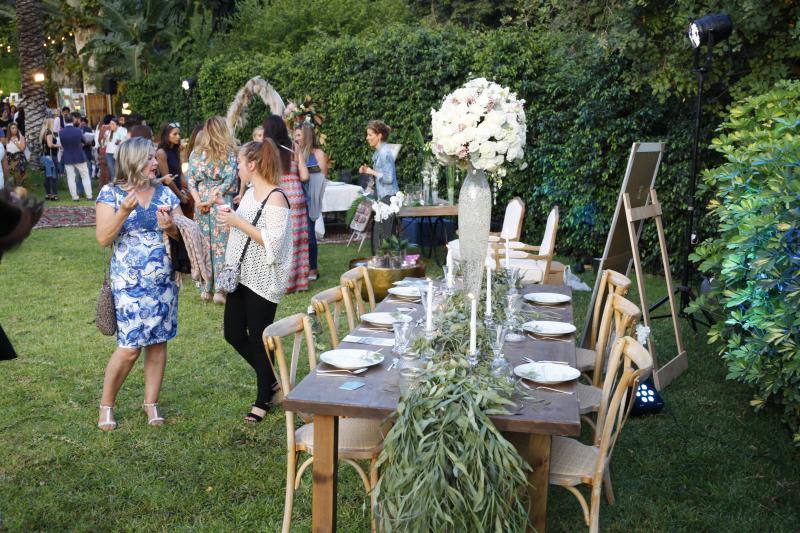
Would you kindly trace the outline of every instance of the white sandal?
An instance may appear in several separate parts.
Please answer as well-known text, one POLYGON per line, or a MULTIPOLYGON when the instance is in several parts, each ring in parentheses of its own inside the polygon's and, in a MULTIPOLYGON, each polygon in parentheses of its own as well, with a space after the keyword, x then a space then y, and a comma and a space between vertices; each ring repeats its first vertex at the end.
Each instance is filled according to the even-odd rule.
POLYGON ((162 425, 166 421, 160 414, 158 408, 158 403, 143 403, 143 409, 145 413, 148 417, 148 424, 151 426, 158 426, 162 425), (152 418, 150 414, 147 409, 152 407, 152 418))
POLYGON ((116 429, 118 425, 114 417, 113 406, 109 406, 100 404, 100 409, 103 415, 101 420, 98 424, 98 428, 102 430, 112 430, 116 429))

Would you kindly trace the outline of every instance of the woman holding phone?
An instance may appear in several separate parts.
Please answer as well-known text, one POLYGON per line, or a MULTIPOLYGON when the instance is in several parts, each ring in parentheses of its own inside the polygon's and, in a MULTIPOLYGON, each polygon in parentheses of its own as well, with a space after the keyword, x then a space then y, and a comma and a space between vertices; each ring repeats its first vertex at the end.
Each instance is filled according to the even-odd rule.
POLYGON ((174 192, 181 202, 181 209, 185 217, 193 218, 193 206, 192 199, 188 192, 188 186, 185 182, 181 166, 180 150, 181 136, 180 123, 175 122, 163 125, 158 140, 158 148, 156 152, 156 158, 158 162, 158 171, 161 178, 161 183, 167 186, 174 192))

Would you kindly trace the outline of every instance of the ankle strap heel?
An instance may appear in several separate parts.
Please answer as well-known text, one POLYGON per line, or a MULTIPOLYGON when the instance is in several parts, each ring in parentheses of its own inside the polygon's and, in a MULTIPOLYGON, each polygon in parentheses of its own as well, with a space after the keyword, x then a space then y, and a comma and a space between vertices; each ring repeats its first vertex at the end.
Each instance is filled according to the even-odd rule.
POLYGON ((145 413, 148 417, 148 424, 151 426, 158 426, 162 425, 166 421, 160 414, 158 406, 158 403, 143 403, 143 409, 145 413), (148 411, 149 408, 152 411, 148 411))
POLYGON ((113 410, 113 406, 104 405, 100 404, 100 420, 98 424, 98 429, 112 430, 116 429, 118 424, 115 419, 113 410))

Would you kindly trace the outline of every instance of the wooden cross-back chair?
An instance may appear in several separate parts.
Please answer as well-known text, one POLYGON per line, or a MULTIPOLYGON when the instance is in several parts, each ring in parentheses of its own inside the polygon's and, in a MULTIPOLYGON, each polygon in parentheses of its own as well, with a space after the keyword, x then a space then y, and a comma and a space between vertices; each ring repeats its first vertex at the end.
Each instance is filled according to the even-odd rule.
POLYGON ((589 344, 588 348, 576 348, 577 368, 583 372, 587 372, 593 370, 595 366, 596 353, 595 348, 597 344, 599 331, 600 331, 601 311, 604 307, 607 299, 607 295, 616 294, 623 296, 627 295, 632 285, 632 281, 624 275, 612 270, 607 269, 602 272, 594 305, 593 310, 590 335, 588 339, 589 344))
MULTIPOLYGON (((357 322, 357 318, 366 313, 366 308, 362 293, 362 287, 366 289, 369 306, 369 310, 374 311, 376 303, 373 289, 369 275, 368 270, 366 266, 357 266, 341 275, 340 281, 344 303, 348 318, 353 316, 353 322, 357 322)), ((349 322, 350 330, 354 329, 355 324, 349 322)))
POLYGON ((630 301, 616 293, 609 293, 604 308, 594 352, 592 384, 588 385, 581 383, 576 383, 576 393, 579 404, 579 411, 585 421, 594 428, 593 422, 586 415, 598 412, 602 404, 602 391, 600 387, 605 365, 606 354, 609 346, 613 344, 616 340, 632 332, 635 325, 641 317, 641 310, 630 301))
MULTIPOLYGON (((305 339, 310 371, 314 371, 317 363, 310 317, 300 313, 282 319, 268 326, 263 333, 263 341, 268 353, 274 354, 275 363, 282 391, 284 395, 288 394, 295 385, 298 364, 301 351, 302 340, 305 339), (293 346, 289 363, 287 364, 282 339, 293 335, 293 346)), ((373 508, 375 503, 373 489, 378 482, 377 459, 382 447, 383 437, 379 421, 366 419, 342 418, 339 422, 338 457, 355 469, 371 499, 373 508), (369 477, 355 460, 370 460, 369 477)), ((299 488, 302 475, 313 462, 313 423, 311 416, 286 410, 287 463, 286 489, 282 533, 290 533, 294 495, 299 488), (298 455, 303 452, 310 455, 297 469, 298 455), (299 427, 295 427, 296 415, 307 423, 299 427)))
POLYGON ((605 489, 608 502, 613 505, 614 498, 610 475, 610 461, 613 450, 633 403, 636 388, 640 380, 645 379, 652 369, 652 357, 644 347, 631 337, 618 338, 610 354, 608 368, 602 390, 602 403, 598 416, 597 429, 592 445, 586 445, 575 439, 553 436, 550 461, 550 484, 561 486, 567 489, 579 500, 586 523, 592 533, 599 532, 599 518, 602 490, 605 489), (588 485, 591 491, 590 506, 579 489, 579 485, 588 485))
POLYGON ((558 206, 552 208, 548 216, 542 240, 540 246, 522 245, 514 246, 508 259, 505 256, 505 242, 492 243, 492 249, 496 269, 503 267, 507 264, 512 268, 519 268, 523 273, 522 282, 543 284, 547 281, 550 271, 550 267, 554 257, 559 218, 558 206))
POLYGON ((327 327, 331 343, 331 348, 336 348, 339 344, 339 325, 341 312, 344 307, 350 329, 355 329, 354 320, 350 313, 349 308, 343 303, 345 301, 341 286, 336 286, 317 293, 311 299, 311 307, 317 317, 317 319, 327 327))

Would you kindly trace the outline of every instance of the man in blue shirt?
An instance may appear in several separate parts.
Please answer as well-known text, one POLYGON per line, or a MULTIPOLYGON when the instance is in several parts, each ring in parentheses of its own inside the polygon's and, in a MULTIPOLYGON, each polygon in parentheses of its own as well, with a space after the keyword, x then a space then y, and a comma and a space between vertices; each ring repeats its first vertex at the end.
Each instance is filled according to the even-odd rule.
POLYGON ((85 155, 83 149, 83 131, 79 128, 81 115, 77 112, 73 112, 71 116, 72 122, 67 121, 59 133, 59 140, 63 150, 62 160, 65 168, 69 190, 74 202, 80 200, 76 189, 75 176, 76 169, 80 174, 83 188, 86 193, 86 198, 92 200, 92 192, 89 172, 85 155))

